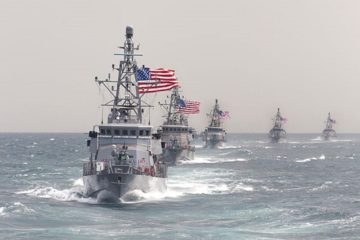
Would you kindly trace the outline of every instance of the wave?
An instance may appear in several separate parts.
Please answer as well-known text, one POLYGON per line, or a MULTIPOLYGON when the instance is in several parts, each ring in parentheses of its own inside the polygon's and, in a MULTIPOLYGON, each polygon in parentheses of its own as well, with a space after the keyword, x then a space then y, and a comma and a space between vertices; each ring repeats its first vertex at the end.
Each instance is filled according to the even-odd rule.
POLYGON ((204 145, 202 144, 196 144, 193 146, 197 149, 200 149, 204 147, 204 145))
POLYGON ((73 180, 73 186, 84 186, 83 181, 83 180, 84 179, 80 178, 75 180, 72 179, 70 180, 73 180))
POLYGON ((306 141, 290 141, 287 143, 292 144, 321 144, 335 142, 351 142, 354 140, 348 139, 337 139, 331 138, 333 139, 327 140, 326 141, 321 137, 317 137, 306 141))
POLYGON ((0 216, 7 216, 11 214, 19 214, 21 215, 26 214, 31 214, 35 212, 33 209, 20 202, 15 202, 12 204, 8 204, 7 206, 1 207, 0 208, 0 216))
POLYGON ((354 140, 348 139, 330 139, 330 142, 351 142, 354 140))
POLYGON ((230 193, 237 193, 247 191, 254 191, 254 187, 249 185, 247 185, 241 182, 237 182, 239 183, 235 183, 235 184, 231 189, 230 193))
POLYGON ((267 192, 277 192, 280 190, 277 189, 265 186, 260 187, 267 192))
MULTIPOLYGON (((233 180, 237 173, 233 170, 217 169, 211 168, 193 169, 191 170, 179 167, 172 170, 171 177, 167 181, 167 189, 165 190, 157 189, 155 184, 147 193, 140 190, 134 190, 126 194, 119 199, 121 203, 132 203, 167 200, 178 199, 186 196, 207 194, 205 195, 220 194, 229 194, 247 191, 255 191, 251 183, 248 179, 233 180)), ((72 201, 91 204, 97 204, 97 200, 94 198, 89 198, 84 196, 84 190, 82 178, 69 180, 72 181, 72 186, 66 189, 59 190, 51 186, 38 186, 22 191, 16 192, 16 194, 24 194, 32 197, 48 199, 52 199, 58 201, 70 202, 72 201)), ((200 161, 211 161, 211 159, 200 159, 200 161)), ((248 161, 244 159, 236 159, 234 161, 248 161)), ((0 208, 0 209, 0 216, 5 210, 0 208)), ((233 161, 234 159, 226 159, 224 161, 233 161)))
POLYGON ((252 182, 248 179, 234 180, 231 178, 237 175, 235 171, 219 169, 195 169, 191 171, 187 171, 187 169, 183 169, 177 168, 172 176, 167 182, 167 187, 166 191, 162 192, 154 190, 146 193, 139 190, 135 190, 128 193, 121 198, 121 203, 131 203, 163 200, 180 199, 187 196, 198 195, 230 194, 235 193, 251 191, 254 191, 253 185, 248 184, 252 182))
POLYGON ((219 146, 218 149, 234 149, 243 148, 241 146, 231 145, 222 145, 224 146, 219 146))
POLYGON ((317 137, 313 139, 310 140, 314 141, 321 141, 324 139, 320 136, 317 137))
POLYGON ((325 160, 325 158, 326 158, 324 154, 320 155, 322 156, 309 158, 298 160, 295 161, 299 163, 309 162, 315 160, 325 160))
POLYGON ((56 189, 52 187, 43 187, 37 186, 37 187, 23 191, 16 192, 16 194, 24 194, 30 196, 41 198, 52 199, 60 201, 74 201, 86 203, 96 203, 96 199, 88 198, 84 197, 82 191, 82 189, 76 188, 67 189, 61 190, 56 189))
POLYGON ((6 215, 5 211, 5 207, 0 207, 0 216, 2 216, 6 215))
POLYGON ((332 183, 332 181, 327 181, 325 182, 319 186, 317 187, 312 188, 310 191, 315 192, 324 190, 329 188, 329 187, 332 183))
POLYGON ((239 158, 233 158, 228 159, 220 158, 196 158, 193 160, 188 160, 180 161, 180 164, 184 165, 189 164, 213 164, 218 163, 235 162, 242 162, 249 161, 249 159, 239 158))

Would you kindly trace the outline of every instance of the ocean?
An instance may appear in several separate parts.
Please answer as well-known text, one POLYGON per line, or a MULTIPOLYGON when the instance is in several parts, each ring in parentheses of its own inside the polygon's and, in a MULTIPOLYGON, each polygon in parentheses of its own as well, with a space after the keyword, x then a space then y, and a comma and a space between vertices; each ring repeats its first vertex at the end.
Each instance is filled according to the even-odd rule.
POLYGON ((82 197, 82 165, 88 158, 88 150, 86 146, 87 134, 31 133, 2 134, 0 136, 0 239, 185 239, 360 239, 360 135, 339 134, 338 138, 329 142, 322 141, 318 134, 289 134, 286 142, 277 144, 270 143, 266 134, 228 134, 228 142, 219 149, 210 150, 202 148, 202 142, 197 139, 195 159, 169 168, 168 188, 166 192, 134 192, 117 204, 98 204, 95 200, 82 197))

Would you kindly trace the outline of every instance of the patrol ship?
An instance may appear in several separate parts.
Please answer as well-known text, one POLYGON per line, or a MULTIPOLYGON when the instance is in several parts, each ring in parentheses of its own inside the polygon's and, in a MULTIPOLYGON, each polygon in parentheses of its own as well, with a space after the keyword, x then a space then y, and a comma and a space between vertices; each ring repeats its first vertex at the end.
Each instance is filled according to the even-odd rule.
POLYGON ((278 142, 282 139, 286 138, 286 131, 283 129, 282 124, 287 121, 287 119, 282 117, 280 111, 280 110, 278 107, 277 113, 274 119, 274 125, 272 129, 270 130, 269 134, 269 138, 270 138, 272 142, 278 142))
POLYGON ((195 147, 191 145, 193 138, 193 128, 188 126, 188 120, 186 115, 178 110, 181 108, 182 104, 186 104, 179 94, 179 87, 174 88, 170 97, 170 102, 159 104, 167 111, 166 120, 160 128, 158 132, 159 132, 161 136, 162 145, 163 149, 163 153, 160 159, 171 165, 174 165, 180 161, 187 160, 193 160, 194 158, 195 147))
POLYGON ((87 143, 90 153, 89 161, 84 164, 83 169, 83 179, 85 191, 85 196, 96 198, 98 202, 116 202, 122 197, 131 191, 136 190, 147 192, 151 190, 162 191, 166 190, 167 166, 168 165, 156 158, 162 153, 160 137, 156 134, 152 134, 152 126, 144 124, 143 115, 144 111, 143 107, 148 107, 149 105, 142 101, 136 81, 134 76, 137 68, 135 57, 142 55, 133 53, 140 48, 135 46, 132 39, 133 35, 133 28, 126 26, 126 39, 124 43, 120 48, 124 50, 122 54, 114 54, 123 56, 123 59, 119 61, 119 67, 111 66, 119 72, 117 80, 111 80, 109 74, 109 79, 103 80, 99 80, 96 76, 95 80, 99 85, 105 87, 110 94, 112 100, 101 105, 106 109, 110 108, 110 112, 107 118, 107 123, 102 123, 94 126, 92 131, 89 132, 89 139, 87 143))
POLYGON ((208 127, 205 130, 203 134, 203 139, 205 142, 205 147, 208 148, 215 148, 221 146, 225 141, 226 132, 221 126, 221 120, 222 120, 224 116, 224 112, 220 110, 218 102, 216 98, 215 103, 215 104, 212 110, 208 115, 210 118, 210 123, 208 127))
POLYGON ((330 140, 332 138, 336 137, 336 133, 334 129, 333 128, 333 124, 337 123, 336 122, 335 120, 331 118, 330 113, 329 111, 328 116, 326 122, 326 126, 324 130, 322 132, 322 136, 324 140, 330 140))

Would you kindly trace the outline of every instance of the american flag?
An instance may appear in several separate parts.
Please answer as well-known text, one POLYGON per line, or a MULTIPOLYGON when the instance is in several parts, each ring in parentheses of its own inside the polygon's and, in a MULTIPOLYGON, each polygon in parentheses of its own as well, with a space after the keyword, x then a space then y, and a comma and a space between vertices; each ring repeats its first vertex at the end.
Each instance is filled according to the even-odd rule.
POLYGON ((200 102, 196 101, 191 101, 187 100, 185 101, 186 105, 184 107, 180 107, 179 106, 178 111, 185 114, 196 114, 200 112, 200 102))
POLYGON ((151 93, 155 92, 166 91, 172 89, 172 88, 180 86, 175 76, 175 71, 170 69, 159 68, 155 69, 151 69, 144 66, 142 68, 138 69, 137 70, 135 74, 136 79, 138 83, 139 91, 140 94, 147 93, 151 93))
POLYGON ((288 119, 283 117, 280 117, 280 119, 283 123, 287 123, 288 119))
POLYGON ((230 116, 229 111, 220 111, 219 114, 221 119, 225 119, 230 118, 230 116))

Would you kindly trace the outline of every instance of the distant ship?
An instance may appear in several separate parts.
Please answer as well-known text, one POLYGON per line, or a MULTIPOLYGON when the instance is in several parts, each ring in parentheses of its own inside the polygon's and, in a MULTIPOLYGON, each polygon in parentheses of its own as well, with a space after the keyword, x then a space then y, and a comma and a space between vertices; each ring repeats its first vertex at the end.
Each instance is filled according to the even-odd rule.
POLYGON ((102 106, 111 108, 111 112, 108 116, 107 123, 102 123, 94 126, 92 131, 89 132, 89 138, 88 143, 90 154, 89 161, 84 164, 83 169, 83 179, 85 190, 85 196, 96 198, 100 202, 110 202, 117 201, 127 193, 134 190, 140 190, 144 192, 154 189, 161 191, 166 191, 167 165, 157 158, 162 152, 161 147, 161 141, 157 134, 152 134, 152 126, 143 124, 143 110, 144 105, 141 99, 139 84, 135 81, 134 77, 138 68, 134 57, 140 55, 133 52, 139 48, 134 48, 134 44, 132 40, 134 30, 130 27, 126 27, 126 39, 122 47, 124 54, 115 54, 124 56, 117 69, 113 64, 113 69, 119 70, 118 80, 109 80, 111 79, 102 80, 94 79, 98 84, 104 86, 110 93, 113 99, 102 106))
POLYGON ((208 115, 210 118, 210 123, 203 133, 203 139, 205 143, 205 147, 210 148, 215 148, 220 146, 225 142, 226 132, 222 127, 221 125, 221 121, 226 118, 229 117, 229 113, 227 111, 225 112, 221 111, 219 107, 218 101, 216 98, 215 103, 215 104, 212 110, 208 115))
POLYGON ((269 138, 270 138, 272 142, 278 142, 282 139, 286 138, 286 132, 281 125, 287 121, 287 119, 282 117, 280 111, 279 107, 276 115, 274 119, 274 125, 272 129, 270 130, 269 134, 269 138))
POLYGON ((160 158, 162 160, 171 165, 175 165, 178 161, 189 160, 193 160, 194 158, 195 147, 190 144, 193 142, 193 128, 188 126, 188 120, 186 114, 179 110, 181 107, 186 105, 185 100, 181 99, 179 92, 179 87, 174 88, 170 97, 170 102, 160 104, 167 112, 166 119, 162 126, 160 127, 159 132, 161 136, 162 145, 163 149, 163 153, 160 158))
POLYGON ((336 133, 334 129, 333 128, 333 124, 337 123, 336 122, 335 120, 331 118, 330 113, 329 111, 328 116, 326 122, 326 126, 322 133, 322 136, 324 140, 330 140, 332 138, 336 137, 336 133))

